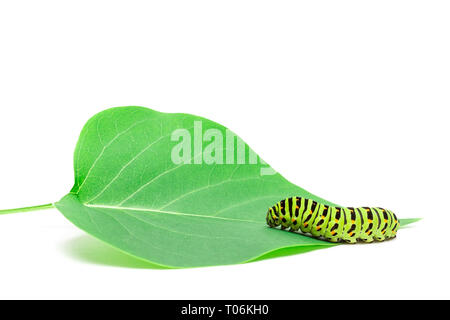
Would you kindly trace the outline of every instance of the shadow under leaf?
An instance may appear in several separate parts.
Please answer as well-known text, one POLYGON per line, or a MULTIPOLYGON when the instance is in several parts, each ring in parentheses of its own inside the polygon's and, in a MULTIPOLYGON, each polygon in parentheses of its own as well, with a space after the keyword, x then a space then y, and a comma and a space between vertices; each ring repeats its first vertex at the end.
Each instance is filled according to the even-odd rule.
POLYGON ((329 247, 336 246, 335 244, 331 244, 328 246, 323 245, 319 246, 300 246, 288 247, 275 250, 262 255, 256 258, 249 260, 248 263, 252 262, 256 262, 264 260, 269 259, 288 256, 306 253, 311 251, 329 248, 329 247))
POLYGON ((99 265, 139 269, 170 269, 154 264, 150 263, 122 252, 88 235, 81 235, 65 242, 62 247, 63 252, 72 258, 85 262, 99 265))

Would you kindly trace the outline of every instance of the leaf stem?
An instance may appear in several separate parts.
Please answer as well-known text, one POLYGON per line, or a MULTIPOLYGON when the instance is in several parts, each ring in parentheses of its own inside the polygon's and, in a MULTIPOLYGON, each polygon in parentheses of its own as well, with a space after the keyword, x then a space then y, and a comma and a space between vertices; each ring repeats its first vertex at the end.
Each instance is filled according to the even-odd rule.
POLYGON ((55 208, 53 203, 49 203, 49 204, 40 205, 27 207, 18 208, 10 209, 0 210, 0 215, 4 214, 8 214, 22 212, 26 212, 39 210, 55 208))

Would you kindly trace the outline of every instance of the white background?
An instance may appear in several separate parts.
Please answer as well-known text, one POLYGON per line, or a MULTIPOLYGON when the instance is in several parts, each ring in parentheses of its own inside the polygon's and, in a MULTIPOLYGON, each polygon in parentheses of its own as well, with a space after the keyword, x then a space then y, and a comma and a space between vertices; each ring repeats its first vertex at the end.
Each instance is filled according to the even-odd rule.
POLYGON ((289 180, 328 200, 345 205, 373 205, 391 208, 402 218, 423 217, 421 222, 400 231, 397 239, 386 243, 337 247, 304 254, 242 265, 181 270, 161 270, 147 269, 85 235, 55 210, 0 216, 0 298, 117 298, 202 299, 425 298, 450 298, 449 227, 449 188, 450 26, 450 3, 445 1, 228 1, 43 1, 1 1, 0 9, 0 208, 8 208, 54 202, 68 192, 73 182, 72 155, 80 131, 84 123, 97 112, 112 106, 139 105, 167 112, 185 112, 204 116, 223 124, 239 134, 262 157, 289 180))

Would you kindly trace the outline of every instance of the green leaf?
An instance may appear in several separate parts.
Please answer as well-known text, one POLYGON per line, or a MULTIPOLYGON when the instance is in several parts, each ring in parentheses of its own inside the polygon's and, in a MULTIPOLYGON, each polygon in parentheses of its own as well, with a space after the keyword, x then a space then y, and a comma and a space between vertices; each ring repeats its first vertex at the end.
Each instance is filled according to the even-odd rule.
POLYGON ((265 222, 265 215, 269 206, 283 198, 291 196, 302 196, 331 204, 290 183, 266 164, 241 140, 223 126, 207 119, 187 114, 167 114, 140 107, 121 107, 106 110, 91 118, 83 129, 76 148, 74 160, 75 184, 70 193, 54 205, 73 223, 93 236, 128 254, 161 266, 174 267, 193 267, 241 263, 333 246, 333 244, 301 235, 268 228, 265 222))
POLYGON ((411 218, 407 219, 400 219, 400 228, 402 228, 410 224, 417 222, 421 220, 421 218, 411 218))
MULTIPOLYGON (((70 194, 57 204, 57 208, 70 220, 80 228, 97 238, 135 257, 140 258, 161 266, 174 267, 192 267, 241 263, 256 260, 263 255, 277 256, 276 250, 295 247, 299 247, 301 253, 320 248, 331 247, 329 243, 300 235, 267 228, 264 223, 249 220, 217 217, 205 214, 175 213, 167 213, 151 209, 132 210, 90 207, 83 205, 75 195, 70 194)), ((264 213, 260 220, 264 221, 264 213)), ((280 255, 289 254, 281 252, 280 255)))

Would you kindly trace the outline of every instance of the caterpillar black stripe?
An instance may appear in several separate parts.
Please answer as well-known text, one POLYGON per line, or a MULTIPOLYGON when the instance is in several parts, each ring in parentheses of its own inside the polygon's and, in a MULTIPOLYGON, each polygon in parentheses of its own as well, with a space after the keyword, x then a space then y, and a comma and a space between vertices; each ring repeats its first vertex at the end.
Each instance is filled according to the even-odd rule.
POLYGON ((299 231, 310 234, 314 237, 323 239, 332 242, 340 242, 355 243, 359 240, 364 242, 383 241, 391 238, 395 238, 399 225, 399 221, 396 216, 392 211, 381 208, 369 207, 358 207, 360 208, 331 206, 319 203, 313 200, 299 197, 291 197, 280 201, 268 210, 266 218, 267 224, 271 227, 281 227, 281 229, 285 229, 289 228, 289 231, 299 231))

